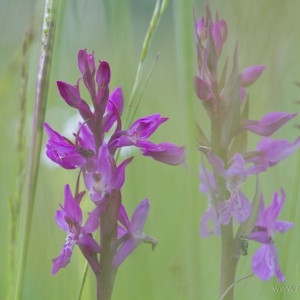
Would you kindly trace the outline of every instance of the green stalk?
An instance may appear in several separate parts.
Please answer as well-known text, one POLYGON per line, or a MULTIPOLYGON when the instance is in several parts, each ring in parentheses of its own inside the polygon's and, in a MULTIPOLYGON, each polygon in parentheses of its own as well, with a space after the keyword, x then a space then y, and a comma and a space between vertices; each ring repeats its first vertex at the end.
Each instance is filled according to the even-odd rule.
POLYGON ((11 216, 10 233, 10 249, 9 253, 10 277, 10 287, 8 299, 12 299, 13 295, 15 275, 15 262, 16 254, 17 232, 19 221, 20 216, 21 198, 25 181, 25 160, 24 162, 25 150, 24 144, 25 136, 26 114, 27 93, 28 73, 28 50, 30 45, 32 41, 33 33, 33 21, 30 27, 29 27, 24 36, 22 47, 22 58, 21 73, 20 96, 20 100, 19 104, 20 114, 17 136, 17 168, 16 189, 16 194, 9 198, 9 204, 11 216))
POLYGON ((25 203, 21 237, 21 244, 16 288, 15 295, 16 300, 22 299, 24 281, 28 251, 35 196, 38 177, 39 164, 42 140, 43 130, 42 125, 44 121, 50 76, 50 72, 52 59, 52 55, 57 15, 58 0, 45 0, 45 6, 42 30, 41 38, 40 57, 38 70, 37 74, 36 91, 35 107, 32 139, 31 144, 32 146, 30 158, 28 190, 25 203))

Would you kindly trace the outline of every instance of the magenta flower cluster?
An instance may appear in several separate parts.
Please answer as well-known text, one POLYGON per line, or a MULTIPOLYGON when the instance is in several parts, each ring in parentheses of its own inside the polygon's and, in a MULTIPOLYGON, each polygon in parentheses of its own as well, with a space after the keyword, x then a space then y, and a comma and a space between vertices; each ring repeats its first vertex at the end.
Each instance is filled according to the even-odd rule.
POLYGON ((123 129, 121 118, 124 106, 123 90, 118 86, 113 92, 109 93, 110 69, 108 62, 100 61, 96 70, 93 53, 87 53, 85 49, 78 52, 78 67, 82 75, 75 86, 61 81, 57 82, 59 93, 66 103, 77 110, 83 119, 74 134, 74 143, 54 130, 45 122, 44 127, 49 138, 46 146, 48 158, 66 169, 79 169, 78 179, 75 190, 72 194, 69 184, 65 185, 65 199, 64 204, 56 213, 56 221, 59 227, 67 234, 66 241, 59 256, 53 260, 52 274, 55 274, 69 263, 74 246, 78 245, 82 253, 86 258, 95 274, 101 274, 101 257, 104 247, 103 243, 109 238, 108 250, 110 259, 109 263, 111 268, 117 268, 140 243, 144 242, 156 245, 155 239, 143 233, 143 229, 149 210, 149 203, 147 199, 143 200, 136 209, 129 221, 121 196, 121 190, 125 180, 125 169, 132 162, 133 157, 127 158, 118 165, 115 156, 118 148, 133 146, 139 148, 144 156, 149 156, 158 161, 171 165, 178 165, 184 161, 184 149, 169 142, 155 144, 147 139, 168 119, 156 114, 136 120, 128 129, 123 129), (79 178, 82 174, 86 189, 91 200, 94 204, 94 208, 88 215, 84 223, 81 204, 85 191, 79 192, 79 178), (83 83, 89 93, 92 103, 91 107, 81 96, 80 87, 83 83), (100 244, 96 241, 93 235, 100 227, 101 239, 100 244))
MULTIPOLYGON (((252 212, 252 204, 242 190, 242 186, 249 176, 257 175, 275 165, 298 149, 300 145, 300 137, 293 142, 285 140, 271 139, 272 135, 297 115, 284 112, 276 112, 268 113, 259 120, 249 120, 249 97, 247 89, 257 80, 265 69, 265 66, 252 66, 239 73, 237 59, 237 46, 233 58, 232 67, 229 71, 228 58, 222 68, 220 68, 220 58, 228 32, 226 21, 219 18, 218 12, 214 21, 207 4, 206 16, 195 22, 195 31, 198 73, 195 77, 195 88, 197 96, 201 101, 211 120, 211 139, 206 138, 203 131, 199 126, 201 138, 199 148, 206 156, 208 162, 212 167, 213 172, 209 171, 202 163, 200 167, 201 191, 207 195, 208 207, 200 222, 200 232, 202 236, 206 237, 212 234, 219 235, 221 231, 221 227, 233 222, 241 224, 248 220, 252 212), (263 137, 257 145, 256 149, 251 151, 247 150, 247 133, 250 132, 263 137), (212 229, 208 224, 213 224, 212 229)), ((260 210, 252 231, 247 233, 248 238, 263 244, 252 258, 252 271, 263 280, 267 280, 275 274, 282 283, 284 277, 280 270, 274 236, 275 231, 283 233, 292 227, 291 223, 283 221, 276 221, 285 200, 284 192, 282 190, 282 200, 276 192, 272 203, 266 210, 262 197, 260 210)))

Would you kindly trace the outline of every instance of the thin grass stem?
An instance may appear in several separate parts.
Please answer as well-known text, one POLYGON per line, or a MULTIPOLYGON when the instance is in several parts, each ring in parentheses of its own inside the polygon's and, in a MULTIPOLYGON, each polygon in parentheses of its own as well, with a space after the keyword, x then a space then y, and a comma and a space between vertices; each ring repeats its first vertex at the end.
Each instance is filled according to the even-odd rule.
POLYGON ((37 75, 35 105, 32 140, 31 143, 31 149, 29 171, 29 177, 27 195, 24 206, 24 212, 22 228, 19 260, 16 289, 15 294, 15 299, 18 300, 22 298, 23 289, 27 258, 33 212, 35 199, 35 195, 38 178, 39 163, 42 141, 43 129, 42 125, 44 121, 47 100, 51 66, 56 23, 57 17, 57 12, 58 0, 45 0, 45 5, 42 29, 39 65, 37 75))

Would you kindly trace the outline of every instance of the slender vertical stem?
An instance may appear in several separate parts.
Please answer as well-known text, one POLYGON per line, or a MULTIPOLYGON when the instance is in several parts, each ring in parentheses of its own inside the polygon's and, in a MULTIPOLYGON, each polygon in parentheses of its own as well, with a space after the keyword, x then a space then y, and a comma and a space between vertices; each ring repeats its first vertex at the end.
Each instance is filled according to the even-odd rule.
MULTIPOLYGON (((234 249, 234 242, 233 238, 232 221, 227 225, 221 225, 221 238, 222 246, 221 268, 220 291, 220 298, 224 294, 229 287, 234 283, 235 279, 236 268, 238 260, 237 258, 233 257, 234 249)), ((232 287, 223 299, 225 300, 229 300, 233 299, 234 291, 234 287, 232 287)))
MULTIPOLYGON (((221 259, 220 282, 220 297, 222 297, 228 289, 235 281, 235 277, 237 264, 239 257, 234 255, 235 251, 235 245, 233 233, 233 226, 231 220, 230 223, 226 225, 221 225, 221 259)), ((221 132, 220 113, 217 108, 216 118, 212 119, 211 129, 212 135, 212 148, 213 152, 217 154, 226 164, 227 162, 226 154, 227 154, 226 148, 222 148, 220 132, 221 132)), ((226 188, 224 179, 215 173, 216 180, 218 189, 218 193, 221 197, 220 201, 224 201, 224 199, 228 199, 228 192, 226 188)), ((226 294, 223 299, 226 300, 232 300, 234 293, 234 285, 226 294)))
POLYGON ((111 298, 117 269, 113 267, 113 254, 111 246, 115 241, 117 237, 117 222, 120 209, 121 197, 121 192, 113 191, 109 199, 105 202, 103 207, 103 211, 100 215, 100 239, 101 243, 100 268, 100 274, 97 278, 97 294, 98 300, 110 300, 111 298))
POLYGON ((19 261, 15 299, 18 300, 22 298, 23 287, 30 235, 36 188, 38 177, 39 163, 43 131, 42 126, 45 114, 50 74, 56 20, 57 16, 57 8, 58 0, 45 0, 45 6, 44 15, 41 39, 40 58, 37 76, 34 122, 33 127, 32 146, 30 160, 29 174, 28 191, 24 208, 24 215, 22 229, 20 254, 19 261))
POLYGON ((20 101, 19 105, 20 111, 20 115, 18 127, 18 142, 17 146, 18 160, 18 165, 16 183, 16 195, 10 198, 9 204, 10 204, 11 219, 10 238, 9 265, 10 263, 10 282, 9 299, 11 299, 13 295, 13 291, 15 282, 15 266, 17 235, 17 230, 20 216, 21 198, 25 181, 24 177, 25 169, 25 164, 24 157, 25 153, 24 142, 24 135, 26 119, 27 88, 28 76, 28 51, 30 44, 32 40, 33 30, 32 22, 25 34, 22 46, 22 63, 21 74, 20 97, 20 101))

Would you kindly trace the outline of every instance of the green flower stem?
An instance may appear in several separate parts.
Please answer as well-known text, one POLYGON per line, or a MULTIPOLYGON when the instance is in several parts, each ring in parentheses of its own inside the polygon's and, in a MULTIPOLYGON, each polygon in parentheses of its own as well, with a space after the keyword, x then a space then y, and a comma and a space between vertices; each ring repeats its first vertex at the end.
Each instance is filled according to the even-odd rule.
POLYGON ((52 54, 55 31, 55 27, 57 16, 57 12, 58 0, 46 0, 44 14, 41 39, 40 58, 37 75, 36 94, 32 142, 31 141, 32 146, 30 159, 28 191, 25 203, 21 237, 21 244, 16 288, 15 295, 16 300, 22 299, 25 272, 28 250, 33 212, 36 188, 38 177, 39 164, 42 140, 43 130, 42 125, 44 121, 48 91, 51 65, 52 59, 52 54))

